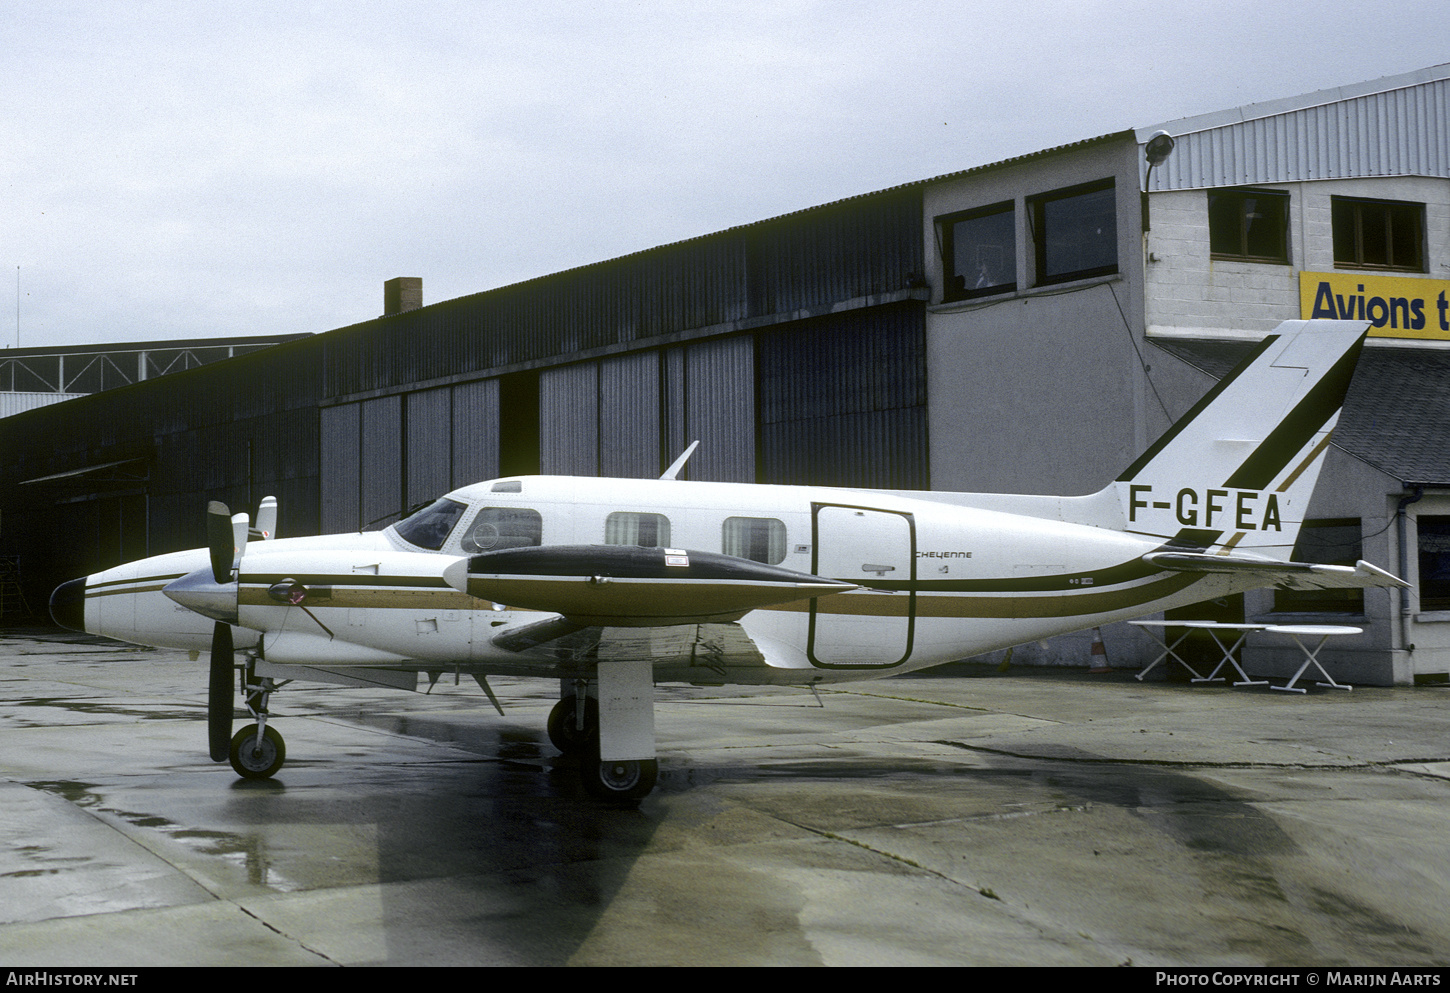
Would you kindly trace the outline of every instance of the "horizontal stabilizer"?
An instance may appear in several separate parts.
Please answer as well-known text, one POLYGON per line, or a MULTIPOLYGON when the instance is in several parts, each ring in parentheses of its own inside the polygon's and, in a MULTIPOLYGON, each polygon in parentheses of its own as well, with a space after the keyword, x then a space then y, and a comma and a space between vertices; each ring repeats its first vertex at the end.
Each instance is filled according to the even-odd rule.
POLYGON ((1408 588, 1410 584, 1370 563, 1361 560, 1353 567, 1294 562, 1275 562, 1241 556, 1200 554, 1180 552, 1154 552, 1143 556, 1144 560, 1157 567, 1183 572, 1232 574, 1256 577, 1266 585, 1271 584, 1290 589, 1308 590, 1319 589, 1388 587, 1408 588))
POLYGON ((581 626, 606 625, 629 627, 732 621, 755 609, 858 589, 856 584, 807 574, 725 554, 690 550, 614 545, 521 547, 480 554, 453 564, 443 574, 450 586, 477 598, 512 607, 556 613, 581 626))

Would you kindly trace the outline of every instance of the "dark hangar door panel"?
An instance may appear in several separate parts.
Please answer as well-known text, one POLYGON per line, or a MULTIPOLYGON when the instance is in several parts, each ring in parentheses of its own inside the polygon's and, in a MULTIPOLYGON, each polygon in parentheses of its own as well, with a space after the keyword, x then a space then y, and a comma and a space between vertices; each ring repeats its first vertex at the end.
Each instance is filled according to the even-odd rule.
POLYGON ((845 594, 811 600, 808 654, 813 664, 825 667, 872 667, 898 665, 910 655, 915 621, 915 530, 912 515, 863 507, 818 504, 814 506, 813 574, 886 589, 893 592, 845 594))

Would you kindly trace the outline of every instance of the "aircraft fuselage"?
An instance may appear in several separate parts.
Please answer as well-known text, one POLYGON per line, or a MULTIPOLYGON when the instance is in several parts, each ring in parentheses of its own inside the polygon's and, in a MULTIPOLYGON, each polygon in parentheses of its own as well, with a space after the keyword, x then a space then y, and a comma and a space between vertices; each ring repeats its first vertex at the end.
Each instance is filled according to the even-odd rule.
MULTIPOLYGON (((477 599, 449 585, 443 574, 451 564, 509 541, 581 546, 642 542, 726 554, 857 584, 860 589, 752 610, 739 621, 748 641, 710 653, 711 628, 651 635, 657 678, 712 682, 819 682, 911 670, 1219 595, 1229 588, 1230 580, 1155 569, 1140 557, 1162 546, 1162 538, 889 492, 816 487, 541 476, 488 481, 451 492, 445 499, 461 506, 436 549, 413 545, 395 527, 381 531, 250 543, 240 561, 237 598, 238 648, 258 648, 269 664, 390 667, 432 671, 456 669, 566 676, 575 669, 568 645, 519 651, 498 647, 496 635, 550 615, 477 599), (271 591, 285 581, 307 589, 303 603, 281 602, 271 591)), ((162 587, 207 565, 206 548, 133 562, 87 578, 84 629, 111 638, 164 647, 207 650, 214 621, 168 598, 162 587)))

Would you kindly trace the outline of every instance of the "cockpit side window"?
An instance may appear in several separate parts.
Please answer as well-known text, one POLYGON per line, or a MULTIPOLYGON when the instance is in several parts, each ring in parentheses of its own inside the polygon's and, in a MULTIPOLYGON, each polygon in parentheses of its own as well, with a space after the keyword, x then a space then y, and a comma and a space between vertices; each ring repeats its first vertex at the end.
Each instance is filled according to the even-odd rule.
POLYGON ((512 507, 486 507, 479 512, 461 538, 463 552, 475 553, 522 547, 537 546, 542 543, 542 519, 540 514, 532 509, 512 507))
POLYGON ((406 541, 418 547, 430 550, 440 550, 451 532, 468 507, 464 504, 447 498, 442 498, 395 525, 396 533, 406 541))

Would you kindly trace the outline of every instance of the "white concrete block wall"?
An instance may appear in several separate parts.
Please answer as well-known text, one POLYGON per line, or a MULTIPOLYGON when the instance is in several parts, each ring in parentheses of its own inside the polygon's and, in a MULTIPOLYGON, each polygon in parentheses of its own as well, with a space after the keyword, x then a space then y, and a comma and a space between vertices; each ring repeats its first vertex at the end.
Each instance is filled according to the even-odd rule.
POLYGON ((1331 201, 1335 195, 1426 203, 1427 278, 1450 279, 1450 180, 1416 177, 1384 177, 1267 185, 1264 189, 1286 190, 1290 193, 1289 265, 1218 260, 1210 258, 1207 191, 1201 189, 1157 193, 1150 195, 1151 227, 1145 245, 1146 316, 1149 333, 1179 333, 1268 332, 1281 321, 1300 318, 1299 272, 1334 272, 1331 201))
MULTIPOLYGON (((1225 330, 1266 332, 1282 321, 1298 316, 1297 270, 1291 265, 1211 260, 1208 218, 1208 193, 1204 189, 1154 194, 1150 199, 1151 221, 1146 250, 1147 321, 1150 333, 1160 330, 1215 333, 1225 330)), ((1291 192, 1291 233, 1294 225, 1294 199, 1291 192)), ((1291 258, 1295 240, 1290 233, 1291 258)))

